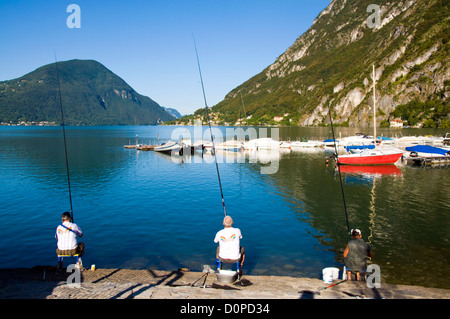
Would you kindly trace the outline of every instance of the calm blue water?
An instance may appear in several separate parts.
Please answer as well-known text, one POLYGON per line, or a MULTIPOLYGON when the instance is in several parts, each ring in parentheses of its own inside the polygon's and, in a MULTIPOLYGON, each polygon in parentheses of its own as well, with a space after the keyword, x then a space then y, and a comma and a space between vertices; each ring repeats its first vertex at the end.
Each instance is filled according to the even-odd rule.
MULTIPOLYGON (((170 138, 175 127, 66 127, 74 216, 74 221, 83 229, 86 252, 83 261, 86 268, 95 263, 98 268, 175 269, 184 267, 199 271, 205 263, 213 266, 216 246, 213 241, 215 233, 222 228, 223 211, 214 160, 207 156, 184 157, 184 162, 176 162, 164 154, 124 149, 124 144, 134 144, 137 137, 141 143, 162 142, 170 138)), ((269 159, 232 161, 219 156, 219 166, 227 212, 241 230, 247 254, 244 270, 245 274, 287 275, 320 278, 322 269, 331 266, 342 267, 342 255, 346 242, 346 224, 338 176, 333 167, 324 166, 325 153, 303 153, 291 151, 279 157, 276 174, 261 174, 261 168, 275 163, 269 159)), ((394 174, 378 175, 343 173, 345 192, 351 226, 360 228, 366 241, 370 241, 375 252, 374 263, 380 265, 384 281, 450 288, 450 280, 447 275, 450 259, 449 247, 450 231, 450 170, 401 167, 394 174)), ((30 267, 55 264, 55 232, 62 212, 70 210, 62 132, 61 127, 0 127, 0 209, 1 249, 0 268, 30 267)), ((280 137, 292 138, 305 136, 332 137, 328 128, 317 128, 306 131, 280 130, 280 137)))

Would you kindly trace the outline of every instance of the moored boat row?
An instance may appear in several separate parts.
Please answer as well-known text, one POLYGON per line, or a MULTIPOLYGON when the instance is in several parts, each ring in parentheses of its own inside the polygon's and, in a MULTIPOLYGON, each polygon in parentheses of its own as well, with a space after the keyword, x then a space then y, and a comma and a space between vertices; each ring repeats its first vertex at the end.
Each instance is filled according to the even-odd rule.
MULTIPOLYGON (((303 152, 318 151, 331 152, 339 164, 344 165, 380 165, 393 164, 401 160, 407 164, 419 164, 450 163, 450 145, 446 144, 446 139, 450 139, 449 133, 444 137, 422 136, 416 137, 412 136, 397 138, 377 137, 376 143, 372 136, 360 134, 333 140, 319 141, 321 140, 280 141, 269 138, 262 138, 252 139, 248 141, 230 140, 223 142, 214 142, 215 151, 233 152, 275 150, 287 150, 303 152)), ((127 148, 134 148, 138 150, 150 150, 178 155, 192 155, 197 151, 208 152, 212 153, 213 145, 211 141, 200 141, 193 143, 189 140, 180 140, 179 142, 171 141, 157 145, 146 145, 140 144, 123 146, 127 148)))

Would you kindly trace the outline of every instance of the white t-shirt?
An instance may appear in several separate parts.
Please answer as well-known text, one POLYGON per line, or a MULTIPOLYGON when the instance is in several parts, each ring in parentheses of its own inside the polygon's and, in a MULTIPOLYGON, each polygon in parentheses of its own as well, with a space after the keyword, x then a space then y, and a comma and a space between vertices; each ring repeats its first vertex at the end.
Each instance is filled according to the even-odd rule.
POLYGON ((82 235, 82 231, 76 224, 66 221, 63 224, 58 226, 56 230, 56 237, 58 241, 57 245, 59 250, 71 250, 77 248, 77 235, 80 236, 82 235))
POLYGON ((240 229, 230 227, 232 228, 225 228, 219 231, 216 235, 214 241, 215 243, 219 243, 220 248, 219 252, 219 256, 224 259, 233 259, 233 260, 241 258, 240 251, 240 240, 242 237, 240 229))

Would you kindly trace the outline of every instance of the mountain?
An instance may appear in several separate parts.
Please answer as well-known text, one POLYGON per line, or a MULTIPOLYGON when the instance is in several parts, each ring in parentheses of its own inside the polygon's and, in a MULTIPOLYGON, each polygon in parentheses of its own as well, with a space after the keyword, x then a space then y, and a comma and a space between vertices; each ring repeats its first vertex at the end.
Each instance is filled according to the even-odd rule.
POLYGON ((39 122, 44 121, 61 123, 61 115, 56 64, 60 79, 61 92, 65 123, 69 125, 144 125, 155 124, 175 119, 157 103, 148 97, 139 94, 123 80, 97 61, 89 60, 72 60, 50 64, 42 67, 19 78, 7 81, 0 82, 0 122, 39 122))
MULTIPOLYGON (((249 124, 277 123, 307 126, 330 124, 328 109, 332 110, 333 122, 339 125, 357 127, 367 127, 373 124, 372 64, 376 69, 377 123, 386 125, 395 115, 416 122, 430 121, 436 125, 450 124, 449 88, 450 24, 449 2, 445 0, 406 0, 402 1, 382 0, 333 0, 319 15, 308 30, 303 34, 271 65, 227 94, 223 100, 212 108, 222 121, 234 124, 245 108, 249 124), (372 27, 376 11, 367 9, 373 3, 379 5, 379 25, 372 27)), ((203 114, 201 108, 194 115, 203 114)))

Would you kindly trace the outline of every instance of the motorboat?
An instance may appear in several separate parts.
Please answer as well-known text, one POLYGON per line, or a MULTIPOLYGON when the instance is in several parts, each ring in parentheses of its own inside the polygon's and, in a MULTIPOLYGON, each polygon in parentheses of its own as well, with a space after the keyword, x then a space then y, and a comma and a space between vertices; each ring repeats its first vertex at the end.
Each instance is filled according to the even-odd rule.
POLYGON ((335 145, 338 146, 339 146, 340 142, 339 140, 333 139, 327 139, 322 142, 325 147, 333 147, 334 149, 335 145))
POLYGON ((239 152, 245 149, 244 144, 244 143, 240 141, 236 140, 229 140, 222 143, 215 145, 215 148, 218 150, 228 151, 239 152))
POLYGON ((443 147, 441 148, 428 145, 417 145, 410 147, 406 147, 406 152, 404 156, 404 161, 408 164, 425 166, 424 165, 446 164, 444 165, 450 164, 450 147, 443 147))
POLYGON ((373 136, 369 136, 362 133, 356 133, 356 135, 341 138, 341 144, 348 145, 373 145, 374 143, 374 138, 373 136))
POLYGON ((325 143, 321 141, 309 140, 307 141, 297 141, 291 142, 291 148, 319 148, 323 146, 324 144, 325 143))
POLYGON ((406 151, 411 152, 410 155, 412 157, 416 157, 420 156, 431 157, 450 156, 450 149, 434 147, 429 145, 415 145, 417 146, 409 147, 405 147, 406 151))
POLYGON ((165 143, 164 144, 155 146, 153 150, 156 152, 166 152, 164 153, 173 152, 177 152, 177 153, 181 150, 181 146, 177 143, 173 141, 169 141, 165 143))
POLYGON ((250 150, 275 149, 279 149, 282 142, 274 140, 271 138, 257 138, 259 139, 254 139, 249 141, 244 144, 245 149, 250 150))

